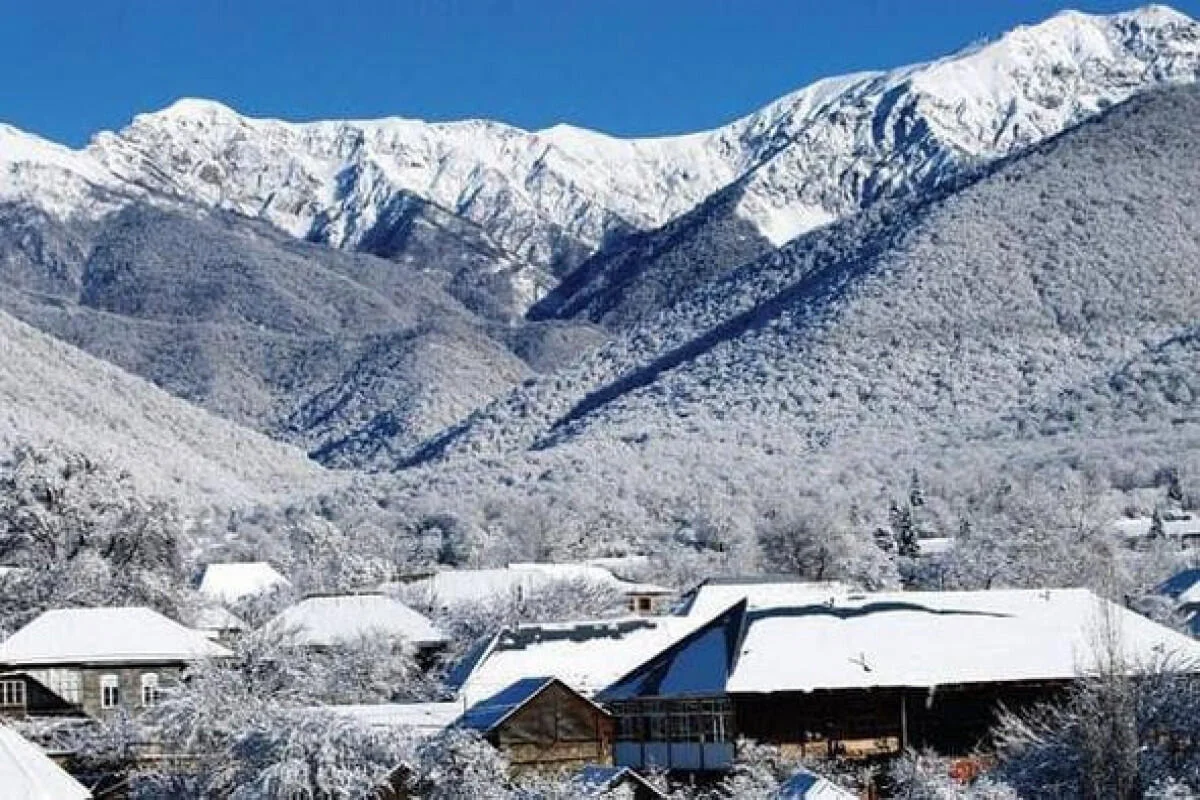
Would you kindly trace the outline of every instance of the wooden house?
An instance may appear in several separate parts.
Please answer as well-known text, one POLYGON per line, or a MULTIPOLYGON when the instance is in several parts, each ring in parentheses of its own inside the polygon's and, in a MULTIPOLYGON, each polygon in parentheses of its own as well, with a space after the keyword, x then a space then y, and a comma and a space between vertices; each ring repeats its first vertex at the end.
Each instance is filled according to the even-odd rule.
POLYGON ((397 647, 411 650, 416 656, 429 657, 444 646, 449 638, 425 616, 409 607, 399 600, 380 592, 328 595, 311 595, 286 609, 267 624, 268 629, 290 635, 298 645, 315 649, 327 649, 354 643, 366 637, 381 636, 391 640, 397 647))
POLYGON ((608 712, 556 678, 540 677, 522 679, 471 706, 455 724, 477 731, 507 757, 515 773, 530 771, 558 772, 577 769, 590 764, 608 765, 612 763, 613 719, 608 712))
POLYGON ((7 692, 23 691, 26 713, 30 713, 30 702, 54 706, 56 713, 62 713, 59 704, 48 704, 40 692, 49 691, 73 710, 95 717, 103 717, 120 709, 136 712, 157 702, 161 688, 177 680, 187 666, 201 659, 231 657, 230 651, 210 640, 199 632, 179 624, 150 609, 139 607, 59 609, 45 612, 0 644, 0 672, 23 676, 11 678, 7 692))
POLYGON ((738 737, 776 744, 795 755, 871 755, 929 746, 945 754, 967 753, 983 745, 1001 704, 1014 711, 1058 696, 1097 664, 1097 631, 1115 630, 1126 662, 1138 670, 1172 657, 1178 663, 1200 664, 1200 644, 1082 589, 968 592, 854 593, 781 602, 779 597, 740 600, 596 695, 617 719, 616 765, 690 771, 721 770, 731 765, 738 737))

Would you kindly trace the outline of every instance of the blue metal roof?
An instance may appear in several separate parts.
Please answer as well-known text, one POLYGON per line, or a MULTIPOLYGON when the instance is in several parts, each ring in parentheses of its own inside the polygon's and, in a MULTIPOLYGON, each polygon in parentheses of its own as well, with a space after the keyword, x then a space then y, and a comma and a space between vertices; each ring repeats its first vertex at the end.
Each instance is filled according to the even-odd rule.
POLYGON ((549 683, 556 679, 550 677, 533 677, 519 680, 492 696, 478 702, 469 708, 458 721, 459 726, 473 729, 485 733, 490 732, 505 719, 536 695, 549 683))

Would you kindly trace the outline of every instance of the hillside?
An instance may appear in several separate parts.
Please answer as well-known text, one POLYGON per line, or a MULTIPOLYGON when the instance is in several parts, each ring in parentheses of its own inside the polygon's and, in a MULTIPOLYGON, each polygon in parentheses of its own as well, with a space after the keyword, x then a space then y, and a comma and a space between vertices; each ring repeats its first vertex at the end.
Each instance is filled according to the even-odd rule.
MULTIPOLYGON (((599 295, 597 281, 619 291, 629 268, 622 243, 629 234, 655 230, 689 212, 723 189, 739 187, 709 242, 745 228, 775 246, 885 198, 926 191, 962 170, 1018 151, 1142 90, 1195 80, 1200 69, 1200 25, 1161 5, 1127 13, 1101 16, 1068 12, 929 63, 822 79, 714 130, 650 139, 622 139, 565 125, 532 132, 484 119, 440 124, 397 118, 296 123, 246 117, 216 102, 186 99, 156 113, 138 115, 124 130, 98 133, 88 147, 76 152, 9 129, 2 131, 0 199, 34 204, 61 220, 75 215, 93 219, 136 199, 173 198, 263 219, 296 237, 374 253, 446 273, 450 292, 470 307, 506 318, 518 316, 591 255, 603 263, 586 265, 590 295, 599 295), (610 247, 617 263, 606 267, 610 247)), ((655 289, 676 264, 655 256, 636 295, 681 296, 678 277, 655 289)), ((723 271, 751 253, 725 247, 715 268, 723 271)), ((576 312, 601 322, 618 300, 576 312)))
POLYGON ((5 314, 0 312, 0 436, 0 449, 7 450, 20 443, 57 443, 111 463, 128 472, 142 492, 176 498, 186 506, 235 505, 240 503, 273 501, 335 484, 333 478, 296 450, 232 424, 173 397, 143 381, 37 331, 5 314))
POLYGON ((415 442, 457 419, 532 372, 508 347, 511 331, 480 319, 443 291, 438 278, 400 263, 299 242, 261 223, 228 214, 133 205, 92 222, 59 222, 23 207, 8 206, 1 218, 0 278, 7 284, 0 306, 29 323, 229 419, 318 452, 363 424, 386 424, 393 437, 415 442))
POLYGON ((1197 432, 1191 422, 1170 423, 1190 411, 1190 395, 1165 419, 1151 414, 1150 427, 1061 425, 1041 431, 1047 408, 1081 386, 1119 402, 1122 374, 1192 329, 1200 313, 1200 210, 1192 200, 1200 194, 1200 93, 1189 88, 1144 96, 935 198, 878 205, 854 218, 808 235, 710 285, 587 357, 578 367, 528 384, 431 441, 409 465, 424 465, 407 479, 418 494, 494 484, 501 474, 517 494, 535 496, 549 487, 581 504, 589 486, 609 485, 610 516, 649 514, 670 528, 671 508, 743 508, 756 498, 810 488, 872 496, 915 465, 965 483, 1012 459, 1060 464, 1065 457, 1107 460, 1120 440, 1129 464, 1183 459, 1197 432))

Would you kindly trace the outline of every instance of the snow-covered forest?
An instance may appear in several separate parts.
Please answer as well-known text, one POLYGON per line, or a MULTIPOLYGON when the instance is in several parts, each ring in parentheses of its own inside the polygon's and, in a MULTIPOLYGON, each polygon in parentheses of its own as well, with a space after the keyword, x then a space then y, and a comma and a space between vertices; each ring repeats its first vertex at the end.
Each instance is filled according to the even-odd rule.
MULTIPOLYGON (((141 706, 127 714, 119 680, 94 688, 106 714, 77 714, 90 687, 63 684, 52 665, 0 661, 0 720, 90 780, 98 797, 329 800, 369 797, 546 799, 635 795, 630 786, 584 786, 570 769, 528 769, 520 749, 464 724, 378 724, 365 709, 469 717, 460 681, 511 636, 515 647, 642 626, 663 634, 647 665, 702 636, 685 613, 696 586, 733 579, 871 593, 1085 589, 1185 643, 1200 627, 1200 587, 1166 588, 1200 566, 1200 89, 1200 24, 1163 6, 1103 17, 1069 12, 929 63, 820 81, 712 132, 632 141, 564 126, 533 132, 494 122, 288 122, 247 118, 216 102, 185 100, 75 150, 0 125, 0 644, 52 610, 146 608, 221 646, 180 663, 180 679, 139 683, 141 706), (375 627, 318 644, 279 620, 313 598, 369 596, 418 620, 436 635, 422 642, 375 627), (280 580, 217 601, 201 587, 209 565, 264 564, 280 580), (495 590, 444 603, 429 588, 441 573, 477 570, 495 590), (52 715, 5 714, 40 691, 66 693, 52 715)), ((967 756, 907 746, 908 719, 886 759, 740 739, 719 775, 646 769, 652 791, 675 800, 794 797, 788 783, 806 769, 847 790, 933 800, 1200 797, 1200 685, 1194 663, 1133 664, 1098 640, 1099 668, 1054 677, 1054 700, 1003 711, 967 756)), ((607 743, 630 741, 627 720, 550 668, 510 679, 563 679, 557 701, 608 717, 607 743)), ((732 711, 715 734, 689 716, 679 727, 711 744, 740 722, 732 711)))

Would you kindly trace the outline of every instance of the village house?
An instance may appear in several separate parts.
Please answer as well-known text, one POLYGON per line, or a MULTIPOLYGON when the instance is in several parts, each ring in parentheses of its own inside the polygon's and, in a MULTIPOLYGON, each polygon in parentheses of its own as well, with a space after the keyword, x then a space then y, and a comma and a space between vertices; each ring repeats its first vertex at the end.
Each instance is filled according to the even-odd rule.
POLYGON ((537 677, 519 680, 499 692, 472 705, 455 724, 479 733, 506 757, 514 773, 537 771, 554 773, 578 769, 589 764, 611 764, 614 721, 609 713, 556 678, 537 677))
POLYGON ((799 596, 793 600, 744 597, 605 688, 595 698, 618 718, 615 764, 692 771, 721 770, 731 766, 738 737, 779 745, 793 755, 871 755, 927 746, 948 754, 965 753, 985 744, 999 704, 1015 710, 1056 697, 1096 665, 1099 632, 1118 631, 1119 646, 1131 670, 1146 668, 1169 657, 1200 666, 1200 644, 1081 589, 1019 591, 858 593, 799 596))
POLYGON ((233 646, 238 639, 249 631, 249 625, 243 620, 221 605, 207 605, 197 611, 192 620, 192 628, 200 632, 210 639, 227 646, 233 646))
POLYGON ((249 597, 260 595, 277 588, 285 588, 292 584, 268 563, 259 562, 213 563, 206 566, 198 587, 200 594, 213 603, 229 606, 249 597))
MULTIPOLYGON (((1164 540, 1172 543, 1185 550, 1200 547, 1200 515, 1182 511, 1168 510, 1160 514, 1161 529, 1160 534, 1164 540)), ((1144 543, 1154 535, 1154 516, 1141 516, 1116 520, 1112 524, 1113 529, 1132 546, 1144 543)))
POLYGON ((1176 613, 1184 622, 1189 633, 1194 637, 1200 637, 1200 568, 1190 568, 1176 574, 1156 588, 1155 593, 1172 602, 1176 613))
POLYGON ((420 656, 427 656, 444 646, 449 638, 427 618, 398 600, 382 593, 362 593, 335 595, 312 595, 286 609, 267 624, 268 629, 290 636, 297 645, 319 649, 326 649, 349 644, 371 637, 382 636, 420 656))
POLYGON ((102 717, 120 710, 136 712, 156 703, 163 687, 178 680, 185 667, 201 659, 231 657, 230 651, 199 633, 145 607, 59 609, 45 612, 0 644, 0 671, 5 675, 2 692, 13 703, 5 708, 6 715, 21 716, 48 711, 55 715, 69 713, 62 705, 93 717, 102 717), (47 691, 62 702, 44 697, 47 691))
POLYGON ((362 726, 385 729, 403 729, 407 735, 421 739, 436 735, 451 727, 474 730, 506 756, 515 774, 532 771, 556 773, 590 764, 612 764, 613 719, 605 710, 555 678, 526 678, 518 681, 468 707, 457 701, 449 702, 331 706, 319 709, 352 719, 362 726))
POLYGON ((776 795, 775 800, 858 800, 858 795, 835 784, 830 780, 807 769, 799 769, 785 780, 776 795))
POLYGON ((416 576, 409 580, 383 585, 382 589, 400 592, 421 607, 431 609, 447 609, 467 603, 485 603, 500 600, 523 601, 536 593, 556 586, 573 585, 617 593, 624 598, 627 609, 633 614, 650 615, 664 612, 673 596, 672 590, 658 585, 624 580, 615 576, 608 568, 592 563, 530 563, 511 563, 505 568, 465 570, 449 570, 416 576))
POLYGON ((8 800, 91 800, 93 793, 65 771, 38 747, 0 721, 0 796, 8 800))
POLYGON ((557 623, 529 623, 505 628, 473 649, 457 666, 449 679, 460 700, 469 705, 491 696, 523 678, 542 675, 555 677, 586 697, 590 697, 706 621, 698 617, 668 616, 631 617, 557 623))
POLYGON ((665 800, 667 794, 638 773, 628 767, 593 765, 589 765, 579 770, 573 777, 572 783, 576 787, 580 797, 602 797, 606 800, 665 800))

